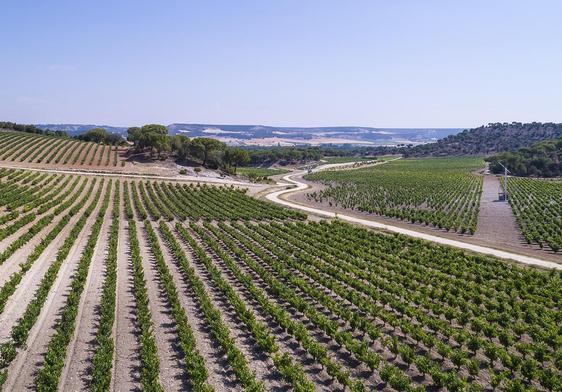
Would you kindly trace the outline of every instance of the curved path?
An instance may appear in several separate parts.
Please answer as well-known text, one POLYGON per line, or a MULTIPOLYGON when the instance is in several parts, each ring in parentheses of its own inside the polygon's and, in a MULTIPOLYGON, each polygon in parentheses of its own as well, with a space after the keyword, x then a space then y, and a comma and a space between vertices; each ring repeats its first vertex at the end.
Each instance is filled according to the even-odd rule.
MULTIPOLYGON (((265 195, 267 199, 278 204, 328 218, 335 218, 373 228, 381 229, 429 241, 440 244, 447 245, 475 252, 494 256, 499 258, 512 260, 520 263, 552 269, 562 270, 562 264, 547 261, 536 258, 513 253, 442 237, 400 227, 338 213, 333 212, 296 203, 281 197, 281 196, 307 189, 309 185, 294 178, 306 173, 306 171, 297 171, 281 177, 286 183, 278 182, 277 185, 296 185, 296 187, 285 188, 265 195)), ((312 171, 321 171, 325 166, 320 166, 312 171)))

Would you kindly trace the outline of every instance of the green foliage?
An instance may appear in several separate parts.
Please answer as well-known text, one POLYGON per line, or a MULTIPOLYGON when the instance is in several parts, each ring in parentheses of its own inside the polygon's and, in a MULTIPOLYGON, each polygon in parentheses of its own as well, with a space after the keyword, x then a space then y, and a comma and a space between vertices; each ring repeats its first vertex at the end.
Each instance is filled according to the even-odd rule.
POLYGON ((114 348, 113 331, 115 316, 116 304, 117 260, 118 238, 120 219, 120 182, 117 181, 113 198, 113 202, 108 250, 105 262, 105 276, 100 303, 100 320, 95 340, 97 345, 92 360, 92 365, 90 387, 92 391, 100 392, 109 391, 111 384, 114 348))
POLYGON ((530 244, 537 244, 542 248, 547 246, 556 253, 562 248, 562 181, 521 178, 515 178, 513 177, 508 179, 508 189, 509 195, 508 200, 516 216, 520 228, 526 241, 530 244))
POLYGON ((535 143, 550 139, 562 137, 562 124, 548 123, 522 123, 515 122, 511 123, 494 123, 484 126, 464 131, 456 135, 452 135, 433 143, 421 145, 411 148, 400 149, 399 153, 403 154, 408 157, 449 156, 472 155, 479 156, 496 154, 531 146, 535 143))
POLYGON ((546 141, 539 143, 527 148, 523 148, 516 151, 501 154, 493 156, 487 159, 490 163, 490 170, 494 173, 503 173, 505 169, 497 162, 500 162, 510 170, 511 174, 518 176, 557 177, 562 176, 562 138, 546 141))
POLYGON ((252 181, 256 182, 269 180, 269 177, 276 175, 285 174, 290 172, 289 170, 281 169, 266 168, 254 167, 241 167, 237 170, 238 174, 246 177, 252 181))
POLYGON ((483 167, 483 160, 476 158, 441 158, 417 160, 397 160, 386 164, 363 169, 323 171, 305 176, 306 180, 319 181, 327 187, 323 190, 307 193, 309 200, 328 203, 333 205, 400 219, 414 223, 421 223, 443 229, 456 231, 462 233, 473 234, 476 228, 482 184, 482 178, 470 172, 483 167))

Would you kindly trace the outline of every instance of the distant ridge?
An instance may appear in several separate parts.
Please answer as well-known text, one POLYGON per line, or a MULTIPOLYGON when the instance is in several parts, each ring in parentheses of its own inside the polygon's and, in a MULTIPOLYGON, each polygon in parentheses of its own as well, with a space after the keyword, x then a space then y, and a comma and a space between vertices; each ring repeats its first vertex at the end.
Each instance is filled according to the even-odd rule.
MULTIPOLYGON (((189 137, 212 137, 229 139, 230 142, 243 144, 251 139, 277 138, 286 139, 290 142, 306 144, 310 140, 321 140, 321 144, 340 144, 344 139, 347 144, 393 145, 402 144, 417 144, 431 142, 455 133, 459 132, 462 128, 380 128, 353 126, 299 127, 278 127, 262 125, 207 124, 185 123, 174 123, 167 126, 170 135, 183 134, 189 137)), ((81 134, 94 127, 103 127, 109 131, 126 136, 127 127, 119 127, 103 125, 85 124, 37 124, 38 128, 64 131, 73 136, 81 134)))

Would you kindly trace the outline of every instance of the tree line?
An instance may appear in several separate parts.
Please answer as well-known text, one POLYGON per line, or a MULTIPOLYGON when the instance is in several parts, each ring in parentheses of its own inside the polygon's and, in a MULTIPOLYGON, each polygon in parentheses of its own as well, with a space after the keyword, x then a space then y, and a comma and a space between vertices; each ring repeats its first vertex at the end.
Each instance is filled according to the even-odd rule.
POLYGON ((45 129, 47 130, 42 130, 34 125, 28 124, 19 124, 11 122, 0 122, 0 129, 13 130, 13 131, 29 133, 45 135, 49 136, 62 137, 69 137, 67 133, 64 131, 45 129))
POLYGON ((527 148, 522 148, 517 151, 500 154, 487 158, 490 163, 490 170, 494 173, 503 173, 503 167, 499 164, 500 162, 507 167, 513 175, 521 176, 544 177, 558 177, 562 176, 562 137, 557 139, 541 142, 527 148))

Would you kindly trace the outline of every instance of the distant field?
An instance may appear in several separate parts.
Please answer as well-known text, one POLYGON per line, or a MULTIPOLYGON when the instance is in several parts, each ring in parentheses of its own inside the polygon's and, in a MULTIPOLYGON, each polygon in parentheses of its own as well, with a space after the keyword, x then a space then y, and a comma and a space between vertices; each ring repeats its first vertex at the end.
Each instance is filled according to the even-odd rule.
POLYGON ((5 131, 0 130, 0 161, 64 166, 87 167, 114 167, 123 165, 118 151, 115 147, 89 142, 85 142, 73 139, 19 132, 5 131))
POLYGON ((475 233, 482 183, 482 178, 471 173, 471 172, 484 166, 481 158, 437 158, 420 160, 397 160, 383 165, 350 171, 334 171, 314 173, 305 177, 306 179, 320 182, 327 186, 324 190, 308 193, 309 199, 318 202, 326 202, 333 205, 434 226, 463 233, 475 233))
POLYGON ((284 169, 258 168, 253 167, 240 167, 236 170, 238 174, 252 178, 267 178, 276 175, 289 173, 291 171, 284 169))
POLYGON ((384 155, 386 156, 368 157, 324 157, 323 160, 330 164, 338 163, 361 162, 376 160, 386 160, 391 159, 396 157, 397 156, 388 155, 384 155))

